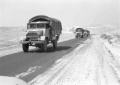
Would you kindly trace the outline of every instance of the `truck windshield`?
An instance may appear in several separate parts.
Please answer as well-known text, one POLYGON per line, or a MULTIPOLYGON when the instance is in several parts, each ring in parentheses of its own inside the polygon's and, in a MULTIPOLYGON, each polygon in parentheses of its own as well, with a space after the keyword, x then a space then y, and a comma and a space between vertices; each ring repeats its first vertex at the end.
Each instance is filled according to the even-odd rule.
POLYGON ((44 28, 45 26, 45 24, 37 24, 37 28, 44 28))
POLYGON ((40 29, 41 28, 45 28, 46 26, 46 25, 42 23, 43 24, 39 23, 40 24, 37 23, 35 24, 30 24, 30 29, 34 29, 39 28, 40 29))
POLYGON ((30 28, 36 28, 36 24, 30 24, 30 28))

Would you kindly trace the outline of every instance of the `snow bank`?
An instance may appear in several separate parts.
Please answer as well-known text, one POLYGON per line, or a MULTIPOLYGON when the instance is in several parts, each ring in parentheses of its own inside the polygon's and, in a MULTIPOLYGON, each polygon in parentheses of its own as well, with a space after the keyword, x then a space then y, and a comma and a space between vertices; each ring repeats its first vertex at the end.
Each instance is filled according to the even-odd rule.
POLYGON ((103 39, 101 39, 104 44, 108 50, 109 52, 110 50, 110 53, 114 56, 116 60, 120 63, 120 45, 119 40, 120 42, 120 37, 114 36, 116 35, 109 34, 105 34, 100 37, 103 39))
POLYGON ((1 76, 0 77, 0 85, 28 85, 26 82, 20 79, 13 77, 1 76))

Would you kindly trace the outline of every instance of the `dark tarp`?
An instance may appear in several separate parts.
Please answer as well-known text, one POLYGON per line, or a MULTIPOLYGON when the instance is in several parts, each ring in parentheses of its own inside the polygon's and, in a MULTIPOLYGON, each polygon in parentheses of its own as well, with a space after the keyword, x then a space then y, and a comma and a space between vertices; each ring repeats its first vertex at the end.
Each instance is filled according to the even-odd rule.
POLYGON ((50 21, 61 22, 58 20, 44 15, 39 15, 37 16, 36 16, 30 19, 29 22, 30 24, 30 22, 41 21, 50 21))
POLYGON ((76 28, 76 30, 74 31, 78 32, 82 31, 83 33, 84 29, 82 28, 76 28))

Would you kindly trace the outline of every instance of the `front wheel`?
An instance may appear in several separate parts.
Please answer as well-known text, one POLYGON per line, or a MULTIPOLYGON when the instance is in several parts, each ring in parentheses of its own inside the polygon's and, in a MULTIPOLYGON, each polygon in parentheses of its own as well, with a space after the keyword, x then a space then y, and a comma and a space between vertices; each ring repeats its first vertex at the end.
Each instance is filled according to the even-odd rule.
POLYGON ((57 42, 59 39, 59 34, 57 37, 57 42))
POLYGON ((28 52, 29 46, 29 44, 22 44, 22 47, 24 52, 28 52))
POLYGON ((75 38, 78 38, 78 36, 75 36, 75 38))
POLYGON ((57 40, 55 40, 57 39, 53 40, 53 48, 56 49, 57 47, 57 40))

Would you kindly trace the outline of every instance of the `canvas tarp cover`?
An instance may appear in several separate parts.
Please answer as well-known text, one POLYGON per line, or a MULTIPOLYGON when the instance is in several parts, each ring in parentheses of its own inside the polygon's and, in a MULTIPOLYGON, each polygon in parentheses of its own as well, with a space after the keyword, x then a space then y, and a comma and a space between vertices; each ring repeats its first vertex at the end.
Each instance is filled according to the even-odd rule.
POLYGON ((84 31, 84 29, 80 28, 76 28, 76 32, 84 31))
POLYGON ((36 16, 30 19, 29 22, 29 23, 33 22, 42 21, 48 21, 50 26, 52 29, 53 30, 54 30, 59 33, 60 31, 61 33, 62 27, 61 22, 58 20, 54 18, 49 17, 44 15, 39 15, 37 16, 36 16))

